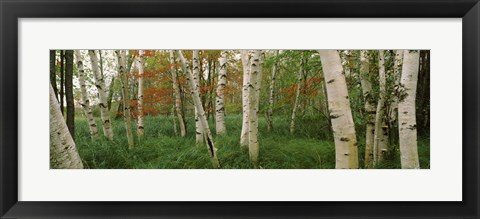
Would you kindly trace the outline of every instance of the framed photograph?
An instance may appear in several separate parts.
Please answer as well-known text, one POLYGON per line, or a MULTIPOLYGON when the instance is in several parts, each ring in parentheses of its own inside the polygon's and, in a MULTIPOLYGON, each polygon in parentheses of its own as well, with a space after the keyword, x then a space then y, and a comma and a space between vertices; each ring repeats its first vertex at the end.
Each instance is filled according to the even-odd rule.
POLYGON ((181 217, 264 218, 268 217, 309 218, 479 218, 478 82, 480 4, 477 0, 355 1, 340 0, 284 1, 154 1, 20 0, 1 2, 0 145, 0 218, 84 218, 177 218, 181 217))

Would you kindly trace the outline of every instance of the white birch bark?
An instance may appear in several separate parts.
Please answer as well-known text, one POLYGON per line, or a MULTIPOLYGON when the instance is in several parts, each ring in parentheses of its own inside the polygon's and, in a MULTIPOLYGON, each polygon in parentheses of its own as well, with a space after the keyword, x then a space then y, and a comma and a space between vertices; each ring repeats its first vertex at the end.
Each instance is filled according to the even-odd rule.
POLYGON ((362 90, 363 95, 365 104, 366 125, 365 156, 365 168, 374 168, 373 161, 374 154, 373 151, 374 140, 375 128, 375 118, 376 112, 375 101, 372 95, 372 85, 371 81, 372 79, 372 75, 369 68, 369 58, 367 50, 360 50, 360 74, 362 90))
MULTIPOLYGON (((198 87, 199 91, 199 96, 200 94, 200 76, 199 51, 197 50, 193 50, 193 78, 198 87)), ((196 143, 198 144, 203 143, 204 137, 203 129, 202 124, 199 118, 199 112, 197 108, 195 108, 195 117, 196 137, 196 143)))
POLYGON ((174 91, 175 99, 175 109, 177 116, 179 124, 181 135, 181 136, 185 138, 186 132, 185 122, 182 114, 182 102, 180 92, 179 81, 178 83, 177 75, 175 71, 175 64, 174 51, 170 49, 170 63, 171 67, 170 69, 172 77, 172 82, 174 91))
POLYGON ((96 51, 94 50, 89 50, 88 53, 90 57, 92 65, 92 70, 94 74, 96 88, 97 88, 99 99, 99 104, 101 116, 104 135, 110 140, 112 141, 113 139, 113 131, 111 125, 110 114, 107 107, 107 100, 104 79, 100 72, 99 63, 96 51))
MULTIPOLYGON (((129 150, 134 148, 134 143, 132 129, 132 125, 130 109, 130 105, 129 84, 127 72, 127 65, 126 50, 115 50, 117 58, 117 66, 118 74, 121 80, 122 84, 123 108, 124 106, 123 113, 123 117, 125 126, 128 145, 129 150)), ((133 69, 133 65, 131 68, 133 69)))
POLYGON ((374 157, 374 165, 377 165, 384 160, 385 156, 387 152, 386 144, 388 140, 384 136, 385 126, 384 128, 385 121, 384 116, 385 118, 385 102, 386 84, 386 80, 384 60, 384 51, 379 49, 379 60, 378 64, 379 70, 379 100, 378 100, 376 113, 375 122, 374 147, 373 145, 374 157))
MULTIPOLYGON (((276 77, 277 65, 277 61, 275 61, 273 65, 272 72, 272 74, 270 84, 269 101, 269 105, 267 115, 268 123, 268 130, 271 131, 273 130, 273 112, 275 93, 275 85, 276 77)), ((279 50, 277 50, 276 53, 276 58, 277 58, 279 54, 279 50)))
POLYGON ((92 140, 98 137, 98 132, 95 120, 93 116, 92 108, 91 108, 86 87, 85 80, 85 75, 82 57, 81 58, 80 50, 75 50, 74 53, 77 65, 78 76, 80 88, 80 92, 81 100, 80 105, 82 106, 83 110, 88 122, 89 126, 90 135, 92 139, 92 140))
POLYGON ((354 169, 358 168, 358 152, 356 136, 349 99, 347 87, 345 79, 339 54, 336 50, 319 50, 320 57, 325 80, 332 127, 334 133, 336 160, 336 169, 344 169, 349 168, 354 169))
POLYGON ((261 60, 262 50, 254 50, 253 55, 251 60, 250 75, 250 80, 248 84, 249 114, 249 138, 248 136, 249 142, 249 155, 250 159, 253 164, 257 164, 258 162, 259 149, 258 134, 258 122, 259 100, 259 93, 261 84, 262 67, 261 60))
POLYGON ((218 80, 216 94, 216 131, 217 135, 219 135, 226 134, 226 130, 224 118, 225 113, 224 102, 224 94, 226 85, 227 69, 227 54, 225 50, 221 52, 221 56, 219 59, 220 69, 218 77, 218 80))
POLYGON ((202 136, 207 145, 208 151, 213 164, 214 168, 219 168, 220 166, 216 153, 217 149, 216 149, 208 123, 206 117, 200 98, 199 85, 196 81, 193 73, 189 65, 187 65, 186 61, 182 54, 181 50, 177 50, 178 57, 179 57, 184 68, 187 72, 186 73, 188 76, 188 81, 192 91, 192 96, 194 103, 196 109, 197 109, 199 121, 200 121, 203 135, 202 136))
POLYGON ((59 103, 57 99, 53 90, 52 85, 50 85, 50 151, 50 169, 83 169, 83 165, 80 157, 77 151, 75 143, 72 138, 64 119, 60 111, 59 103))
POLYGON ((415 106, 419 64, 419 50, 405 50, 403 57, 403 64, 400 82, 400 90, 398 110, 399 133, 399 137, 401 160, 401 165, 402 169, 420 169, 417 144, 417 136, 416 113, 415 106))
POLYGON ((250 60, 248 52, 248 50, 240 50, 243 69, 243 75, 242 98, 242 112, 243 110, 242 127, 240 141, 241 148, 242 147, 247 147, 249 143, 249 138, 248 140, 249 132, 249 87, 248 87, 250 80, 250 60))
POLYGON ((403 59, 403 51, 405 50, 396 50, 395 55, 394 64, 394 68, 393 72, 395 80, 394 88, 395 94, 394 92, 393 98, 390 109, 389 117, 391 123, 395 121, 397 119, 398 115, 398 92, 401 74, 402 65, 403 59))
POLYGON ((144 62, 143 58, 144 54, 144 50, 139 50, 139 54, 137 58, 136 59, 136 63, 138 70, 138 86, 137 105, 138 109, 137 126, 137 133, 138 137, 143 137, 144 135, 144 122, 143 101, 144 97, 143 93, 144 75, 143 76, 144 70, 144 62))
POLYGON ((296 93, 294 105, 292 110, 290 128, 290 133, 293 134, 294 134, 296 126, 296 114, 298 106, 300 101, 299 99, 300 97, 301 87, 303 83, 304 75, 303 69, 304 61, 304 53, 302 52, 301 58, 301 62, 299 68, 299 70, 297 74, 297 80, 296 93))

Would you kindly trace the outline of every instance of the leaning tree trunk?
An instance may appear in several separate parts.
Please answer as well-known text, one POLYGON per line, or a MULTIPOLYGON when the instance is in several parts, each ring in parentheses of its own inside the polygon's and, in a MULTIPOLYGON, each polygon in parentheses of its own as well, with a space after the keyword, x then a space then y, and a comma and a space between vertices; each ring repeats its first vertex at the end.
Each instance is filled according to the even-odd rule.
POLYGON ((53 88, 54 93, 56 98, 58 99, 58 92, 56 78, 56 50, 50 50, 50 82, 53 88))
MULTIPOLYGON (((187 65, 186 61, 182 54, 183 53, 178 49, 177 54, 180 59, 184 69, 187 71, 188 79, 189 84, 192 91, 192 96, 196 110, 197 108, 198 117, 201 124, 204 140, 207 144, 207 146, 214 168, 219 168, 220 166, 216 153, 217 149, 215 147, 212 135, 209 128, 204 109, 202 105, 199 93, 199 85, 196 81, 194 74, 191 69, 189 65, 187 65)), ((194 53, 195 55, 195 50, 194 53)))
POLYGON ((377 165, 383 161, 386 155, 387 151, 387 144, 388 140, 385 137, 385 126, 384 128, 385 121, 384 117, 385 113, 385 102, 386 84, 386 80, 384 58, 384 51, 380 49, 379 54, 379 61, 378 65, 379 69, 379 100, 378 100, 376 113, 375 122, 374 147, 373 145, 374 157, 374 165, 377 165))
POLYGON ((133 149, 134 145, 132 129, 132 124, 130 112, 130 101, 128 81, 126 51, 124 50, 115 50, 117 58, 117 62, 118 76, 120 77, 122 84, 122 99, 123 101, 121 105, 123 106, 123 116, 125 124, 126 133, 128 145, 128 149, 133 149))
POLYGON ((66 124, 62 115, 60 111, 60 107, 54 92, 52 86, 50 86, 50 152, 50 169, 82 169, 83 165, 80 157, 77 151, 75 143, 72 138, 69 132, 66 124))
POLYGON ((85 80, 85 74, 84 70, 83 61, 79 50, 75 50, 75 55, 77 66, 78 76, 80 88, 80 92, 81 100, 80 105, 82 106, 83 110, 88 122, 89 126, 90 135, 93 141, 98 135, 97 127, 96 124, 90 104, 86 87, 85 80))
POLYGON ((240 139, 240 146, 245 148, 248 146, 249 142, 248 135, 249 137, 249 92, 250 70, 250 60, 248 52, 248 50, 240 50, 243 69, 243 76, 242 99, 242 116, 243 114, 242 123, 242 127, 240 139))
POLYGON ((218 77, 218 81, 216 95, 216 131, 217 135, 227 134, 226 133, 226 131, 224 117, 225 113, 224 102, 224 94, 226 85, 227 69, 227 55, 226 51, 222 51, 219 60, 220 65, 220 69, 218 77))
POLYGON ((75 120, 74 122, 75 112, 74 102, 73 91, 73 50, 66 50, 65 53, 65 86, 66 106, 67 104, 66 117, 66 123, 72 137, 74 141, 75 139, 75 120))
POLYGON ((365 152, 365 168, 374 168, 373 161, 374 154, 373 151, 374 140, 375 128, 375 114, 376 116, 375 99, 373 98, 372 83, 372 75, 369 68, 369 56, 367 50, 360 50, 360 74, 362 90, 365 104, 366 129, 365 152))
POLYGON ((398 110, 399 130, 399 139, 401 159, 401 165, 402 169, 420 169, 417 145, 417 135, 416 112, 415 105, 419 63, 419 50, 405 50, 400 84, 400 90, 398 110))
POLYGON ((258 123, 259 101, 259 93, 261 85, 261 79, 262 69, 261 58, 262 50, 254 50, 251 62, 250 73, 250 80, 248 85, 249 91, 248 90, 249 108, 249 144, 249 156, 251 161, 255 166, 258 162, 259 149, 258 134, 258 123))
POLYGON ((180 128, 181 136, 185 138, 186 132, 186 130, 185 123, 182 111, 182 101, 180 91, 180 89, 175 66, 175 61, 174 54, 173 50, 170 50, 170 65, 171 65, 170 69, 172 77, 172 83, 174 91, 175 99, 175 109, 177 116, 180 128))
MULTIPOLYGON (((277 60, 273 63, 272 74, 270 84, 269 101, 269 105, 267 114, 268 126, 268 131, 272 131, 273 129, 273 110, 275 94, 275 86, 276 76, 277 64, 277 60)), ((279 50, 277 50, 276 53, 276 58, 277 59, 279 54, 279 50)))
MULTIPOLYGON (((199 51, 197 50, 193 50, 193 78, 198 86, 200 86, 200 80, 201 74, 200 76, 199 57, 199 51)), ((202 123, 199 118, 199 113, 197 107, 195 107, 195 117, 196 137, 196 143, 198 144, 202 143, 204 139, 204 135, 202 125, 202 123)), ((200 89, 199 91, 199 96, 200 94, 200 89)))
POLYGON ((358 150, 355 129, 352 116, 347 87, 345 79, 339 54, 336 50, 319 50, 324 75, 324 79, 326 83, 329 111, 330 109, 330 115, 335 142, 336 164, 336 169, 342 169, 349 168, 354 169, 358 168, 358 150))
POLYGON ((139 54, 136 61, 137 62, 138 72, 138 95, 137 100, 138 114, 137 129, 137 133, 138 137, 143 137, 144 135, 144 122, 143 101, 144 97, 143 92, 143 88, 144 74, 143 76, 144 70, 144 62, 143 60, 144 50, 139 50, 139 54))
POLYGON ((296 118, 296 114, 300 100, 299 101, 301 91, 301 87, 303 83, 304 75, 303 71, 304 59, 304 52, 302 51, 300 67, 298 72, 297 75, 297 80, 296 93, 295 100, 291 116, 290 133, 293 134, 294 134, 296 126, 296 122, 295 124, 296 118))
POLYGON ((95 81, 95 85, 97 89, 99 98, 99 104, 101 115, 103 130, 104 134, 109 140, 113 140, 113 131, 111 125, 110 115, 107 106, 106 94, 104 78, 102 77, 98 63, 98 58, 96 53, 95 50, 89 50, 88 52, 91 60, 92 66, 92 70, 94 74, 95 81))

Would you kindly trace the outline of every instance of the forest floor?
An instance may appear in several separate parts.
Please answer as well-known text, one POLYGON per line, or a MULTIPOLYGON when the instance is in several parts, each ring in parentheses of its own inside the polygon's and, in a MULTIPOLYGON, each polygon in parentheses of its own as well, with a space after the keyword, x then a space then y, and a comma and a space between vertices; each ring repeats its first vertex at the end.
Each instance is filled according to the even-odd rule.
MULTIPOLYGON (((136 129, 132 126, 135 142, 135 149, 128 151, 123 120, 113 120, 114 136, 115 141, 111 142, 104 138, 100 123, 100 121, 96 121, 99 128, 99 138, 93 142, 90 138, 87 121, 83 118, 77 117, 75 122, 76 130, 75 141, 85 168, 96 169, 200 169, 213 168, 205 144, 195 145, 194 126, 193 118, 187 118, 187 136, 183 138, 175 134, 172 116, 159 116, 153 117, 147 116, 145 120, 145 137, 139 140, 136 136, 136 129)), ((260 151, 258 168, 271 169, 335 169, 335 151, 333 137, 324 118, 298 118, 296 134, 293 135, 289 133, 290 120, 281 116, 274 118, 274 131, 268 132, 265 117, 259 118, 259 137, 260 151)), ((246 169, 255 168, 249 163, 248 150, 240 148, 239 141, 242 119, 242 115, 226 115, 227 136, 215 136, 214 122, 210 119, 210 128, 214 136, 217 155, 223 169, 246 169)), ((419 136, 419 149, 420 167, 424 169, 430 169, 430 141, 428 136, 419 136)), ((377 168, 382 169, 400 169, 400 160, 398 146, 386 162, 380 164, 377 168)), ((359 144, 359 155, 360 167, 363 167, 364 147, 363 131, 362 127, 357 127, 357 133, 359 144)))

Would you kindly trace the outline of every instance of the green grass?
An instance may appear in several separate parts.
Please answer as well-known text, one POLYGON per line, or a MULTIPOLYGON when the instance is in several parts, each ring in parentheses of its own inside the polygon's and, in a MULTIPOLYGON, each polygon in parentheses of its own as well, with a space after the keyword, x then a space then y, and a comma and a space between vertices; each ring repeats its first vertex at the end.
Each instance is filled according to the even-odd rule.
MULTIPOLYGON (((193 118, 187 118, 187 136, 183 138, 174 133, 172 117, 164 116, 145 117, 145 137, 141 139, 135 136, 135 146, 134 150, 128 150, 123 120, 113 120, 114 138, 113 142, 106 140, 101 129, 100 121, 96 121, 99 128, 99 138, 92 141, 89 134, 87 121, 80 117, 76 119, 76 142, 78 150, 86 168, 97 169, 197 169, 213 168, 205 144, 196 145, 195 142, 193 118)), ((259 137, 260 149, 259 162, 256 168, 275 169, 331 169, 335 167, 335 156, 334 143, 326 121, 322 118, 299 118, 297 122, 297 131, 293 136, 289 132, 289 118, 279 116, 274 119, 274 132, 268 132, 265 118, 261 117, 259 123, 259 137)), ((254 168, 249 161, 247 150, 240 147, 239 140, 242 119, 241 115, 226 115, 227 136, 214 136, 215 144, 218 149, 217 154, 222 168, 229 169, 243 169, 254 168)), ((422 168, 429 168, 429 138, 420 138, 419 143, 420 162, 422 168)), ((391 159, 379 165, 378 168, 400 168, 399 156, 397 152, 391 159)), ((360 136, 359 153, 360 166, 363 166, 363 140, 360 136)), ((211 131, 215 133, 214 122, 209 120, 211 131)), ((132 130, 135 135, 136 131, 133 126, 132 130)))

